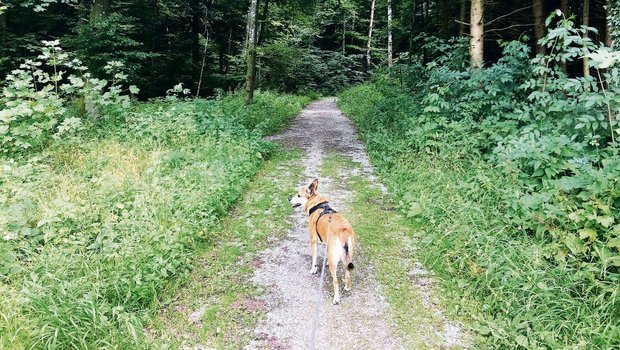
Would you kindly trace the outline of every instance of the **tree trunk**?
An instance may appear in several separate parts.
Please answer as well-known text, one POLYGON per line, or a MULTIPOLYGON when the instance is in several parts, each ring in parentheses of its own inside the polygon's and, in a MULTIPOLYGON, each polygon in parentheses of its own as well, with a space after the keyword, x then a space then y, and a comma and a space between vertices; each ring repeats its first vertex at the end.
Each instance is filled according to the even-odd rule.
POLYGON ((202 61, 200 69, 199 78, 196 93, 196 97, 199 97, 201 88, 204 71, 205 66, 206 64, 206 60, 209 41, 208 19, 207 14, 207 10, 205 7, 204 17, 203 22, 204 20, 204 30, 203 35, 205 38, 205 43, 202 55, 202 61))
POLYGON ((218 60, 219 64, 219 74, 224 74, 224 64, 225 60, 224 45, 221 45, 220 43, 219 48, 218 60))
MULTIPOLYGON (((423 0, 425 1, 421 4, 422 6, 423 23, 429 23, 429 1, 427 0, 423 0)), ((426 45, 422 45, 422 63, 425 64, 427 63, 427 52, 426 45)))
POLYGON ((561 0, 560 9, 564 16, 568 17, 569 7, 568 0, 561 0))
POLYGON ((443 37, 445 40, 449 39, 450 35, 449 30, 449 21, 451 17, 451 9, 450 9, 448 0, 443 0, 441 1, 442 9, 442 31, 443 37))
POLYGON ((612 30, 609 19, 611 12, 611 6, 612 8, 611 0, 607 0, 606 2, 605 21, 605 31, 604 44, 608 47, 612 47, 613 45, 612 33, 611 32, 612 30))
POLYGON ((264 33, 266 25, 268 14, 269 4, 269 0, 265 0, 265 4, 263 8, 263 13, 261 17, 260 26, 260 31, 258 37, 258 45, 261 45, 264 40, 264 33))
MULTIPOLYGON (((590 12, 589 14, 590 1, 588 0, 584 0, 583 5, 583 25, 585 26, 589 26, 589 20, 590 12)), ((589 60, 588 57, 584 57, 583 60, 583 76, 586 77, 590 76, 589 60)), ((586 39, 589 37, 588 31, 586 30, 583 34, 583 38, 586 39)))
MULTIPOLYGON (((569 16, 568 11, 569 13, 569 7, 568 0, 561 0, 560 7, 560 9, 564 16, 567 17, 569 16)), ((561 62, 560 66, 561 66, 562 71, 566 73, 567 71, 567 63, 565 62, 561 62)))
POLYGON ((461 0, 460 7, 460 14, 459 33, 459 37, 461 37, 465 35, 465 30, 466 10, 466 6, 467 0, 461 0))
POLYGON ((483 66, 484 44, 484 27, 483 22, 484 0, 471 0, 470 29, 470 66, 473 68, 479 68, 483 66))
POLYGON ((371 53, 372 35, 374 16, 375 4, 375 0, 371 0, 371 7, 369 27, 367 44, 366 59, 366 68, 367 74, 369 73, 371 65, 371 53))
POLYGON ((344 56, 346 52, 346 16, 343 20, 343 25, 342 42, 342 55, 344 56))
POLYGON ((193 75, 195 78, 198 72, 198 68, 200 63, 200 23, 202 14, 200 8, 200 0, 193 0, 190 2, 191 16, 191 20, 190 24, 191 30, 191 56, 193 71, 193 75))
POLYGON ((230 66, 230 57, 232 54, 232 42, 233 44, 232 37, 232 26, 229 26, 228 38, 227 43, 227 51, 226 58, 225 73, 228 74, 230 66))
POLYGON ((387 0, 387 4, 388 36, 387 58, 388 66, 388 67, 392 67, 393 63, 392 40, 392 11, 391 0, 387 0))
POLYGON ((257 31, 258 0, 250 0, 250 6, 248 14, 247 29, 246 60, 247 64, 246 85, 246 104, 252 103, 254 92, 254 87, 256 72, 256 57, 257 31))
POLYGON ((411 27, 409 33, 409 46, 408 59, 410 65, 412 63, 413 49, 414 32, 417 9, 417 1, 413 0, 412 5, 412 12, 411 27))
POLYGON ((90 19, 93 20, 98 19, 104 16, 109 12, 111 5, 111 0, 93 0, 90 11, 90 19))
POLYGON ((545 34, 544 19, 544 11, 543 0, 533 0, 532 3, 533 14, 534 26, 534 34, 536 49, 537 54, 546 54, 546 46, 539 44, 539 40, 543 38, 545 34))

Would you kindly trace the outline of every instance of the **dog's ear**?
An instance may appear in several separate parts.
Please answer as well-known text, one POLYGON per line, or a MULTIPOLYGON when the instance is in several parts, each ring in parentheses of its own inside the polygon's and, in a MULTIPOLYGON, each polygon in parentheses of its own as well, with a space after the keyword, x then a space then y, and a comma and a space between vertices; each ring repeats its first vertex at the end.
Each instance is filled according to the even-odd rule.
POLYGON ((310 195, 314 194, 318 187, 318 179, 315 178, 312 183, 311 183, 306 191, 307 194, 310 195))
POLYGON ((313 184, 311 184, 315 192, 318 188, 318 178, 315 178, 312 183, 313 184))

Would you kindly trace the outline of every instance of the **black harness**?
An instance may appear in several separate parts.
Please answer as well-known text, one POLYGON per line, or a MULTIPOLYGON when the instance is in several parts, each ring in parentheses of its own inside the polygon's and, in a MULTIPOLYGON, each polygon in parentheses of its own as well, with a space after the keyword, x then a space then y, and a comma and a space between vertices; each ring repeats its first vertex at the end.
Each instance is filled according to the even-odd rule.
POLYGON ((321 219, 323 215, 330 214, 330 215, 337 212, 329 206, 328 202, 323 202, 309 209, 309 216, 311 216, 316 210, 321 209, 322 211, 315 222, 315 230, 320 241, 323 242, 318 232, 318 223, 320 219, 321 219))

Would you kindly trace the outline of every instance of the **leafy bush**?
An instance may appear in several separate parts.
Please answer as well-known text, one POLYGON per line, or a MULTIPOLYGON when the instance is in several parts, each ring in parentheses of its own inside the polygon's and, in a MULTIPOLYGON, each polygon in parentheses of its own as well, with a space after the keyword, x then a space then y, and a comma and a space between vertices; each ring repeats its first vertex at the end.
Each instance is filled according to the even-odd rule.
POLYGON ((320 50, 315 48, 302 48, 287 42, 280 41, 261 47, 259 52, 260 56, 259 65, 260 74, 258 82, 264 88, 290 92, 295 91, 306 93, 332 94, 362 80, 363 76, 361 71, 358 57, 347 56, 335 51, 320 50))
POLYGON ((107 72, 103 69, 109 61, 122 62, 132 83, 141 86, 147 85, 144 79, 138 73, 145 60, 155 58, 159 55, 147 51, 141 43, 133 39, 136 35, 137 29, 133 22, 137 21, 128 13, 121 14, 112 12, 100 17, 79 22, 74 29, 74 33, 62 41, 89 69, 96 78, 104 78, 107 72))
POLYGON ((504 43, 504 56, 489 68, 474 70, 443 63, 445 55, 423 67, 397 68, 369 84, 349 89, 342 94, 340 105, 360 128, 372 159, 400 200, 400 207, 419 230, 420 257, 442 277, 455 299, 474 300, 474 304, 458 303, 455 307, 473 321, 473 329, 481 336, 480 343, 498 348, 610 348, 619 346, 620 266, 620 162, 617 119, 618 53, 583 40, 580 34, 588 28, 575 28, 569 20, 561 19, 542 42, 550 49, 548 55, 529 60, 526 46, 518 42, 504 43), (561 63, 589 55, 594 76, 570 78, 561 70, 561 63), (422 78, 410 79, 400 71, 417 71, 422 78))
MULTIPOLYGON (((94 118, 99 114, 98 107, 109 106, 127 107, 129 102, 129 97, 121 94, 125 91, 122 86, 128 76, 122 72, 122 63, 115 61, 109 62, 104 68, 111 77, 111 81, 93 78, 79 60, 70 58, 59 46, 59 41, 44 41, 42 51, 37 60, 26 60, 17 70, 13 70, 6 78, 7 83, 3 90, 0 104, 0 153, 13 154, 31 148, 41 149, 52 138, 58 138, 81 127, 83 117, 87 114, 94 118), (70 113, 69 109, 77 107, 77 113, 70 113), (74 72, 67 76, 68 71, 74 72)), ((138 89, 134 86, 128 86, 128 92, 137 93, 138 89)))

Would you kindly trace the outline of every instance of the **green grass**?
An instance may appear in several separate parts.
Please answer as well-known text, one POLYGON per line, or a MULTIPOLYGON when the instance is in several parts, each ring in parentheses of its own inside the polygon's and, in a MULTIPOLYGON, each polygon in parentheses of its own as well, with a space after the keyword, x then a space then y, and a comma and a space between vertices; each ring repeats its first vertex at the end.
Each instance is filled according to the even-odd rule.
POLYGON ((274 145, 261 139, 265 134, 283 127, 300 111, 307 99, 259 92, 256 103, 248 107, 237 102, 242 97, 232 97, 220 101, 158 102, 137 105, 121 114, 106 114, 79 135, 53 143, 46 151, 16 160, 0 159, 0 342, 0 348, 12 349, 29 348, 122 349, 147 347, 142 327, 167 287, 185 276, 192 267, 196 251, 215 244, 220 238, 213 234, 230 208, 244 192, 253 176, 274 149, 274 145))
POLYGON ((527 233, 507 215, 506 191, 514 190, 514 184, 498 169, 492 167, 473 153, 464 158, 462 153, 435 154, 429 149, 415 151, 407 148, 411 142, 409 134, 417 125, 406 126, 409 114, 422 113, 418 102, 403 93, 384 94, 370 84, 347 91, 339 101, 341 107, 358 125, 376 171, 395 197, 395 207, 407 217, 404 224, 413 231, 420 261, 437 276, 445 292, 450 312, 465 321, 473 334, 476 348, 566 349, 604 349, 617 347, 620 337, 618 302, 620 295, 617 278, 610 274, 607 281, 597 280, 587 264, 577 265, 559 263, 549 255, 548 241, 527 233), (383 118, 393 120, 398 128, 382 122, 383 118))
POLYGON ((390 305, 389 311, 393 322, 397 325, 398 332, 408 343, 412 349, 441 348, 443 340, 440 332, 444 331, 442 321, 434 312, 433 308, 424 304, 423 299, 428 298, 430 303, 436 303, 434 308, 441 309, 446 303, 440 291, 430 287, 421 287, 415 283, 415 277, 409 275, 414 270, 418 259, 416 248, 419 238, 415 230, 396 210, 394 200, 389 193, 383 193, 377 184, 362 176, 334 176, 334 174, 350 173, 351 169, 360 169, 360 165, 345 155, 331 154, 324 158, 321 173, 322 177, 332 176, 337 187, 344 186, 354 192, 348 203, 346 216, 352 224, 357 235, 359 254, 363 255, 373 266, 373 270, 390 305))
POLYGON ((232 210, 230 216, 223 220, 221 227, 212 233, 218 239, 200 252, 200 256, 195 262, 195 267, 188 280, 166 292, 168 300, 157 305, 165 311, 153 319, 150 333, 154 343, 162 346, 176 348, 184 341, 190 345, 200 345, 222 349, 238 349, 247 344, 257 321, 266 311, 262 302, 257 299, 263 293, 253 285, 250 280, 257 253, 283 236, 291 225, 290 216, 291 209, 286 199, 291 189, 297 184, 303 170, 299 163, 300 152, 286 152, 282 151, 267 162, 251 182, 240 201, 232 210), (204 316, 197 322, 188 321, 189 314, 204 307, 204 316))

